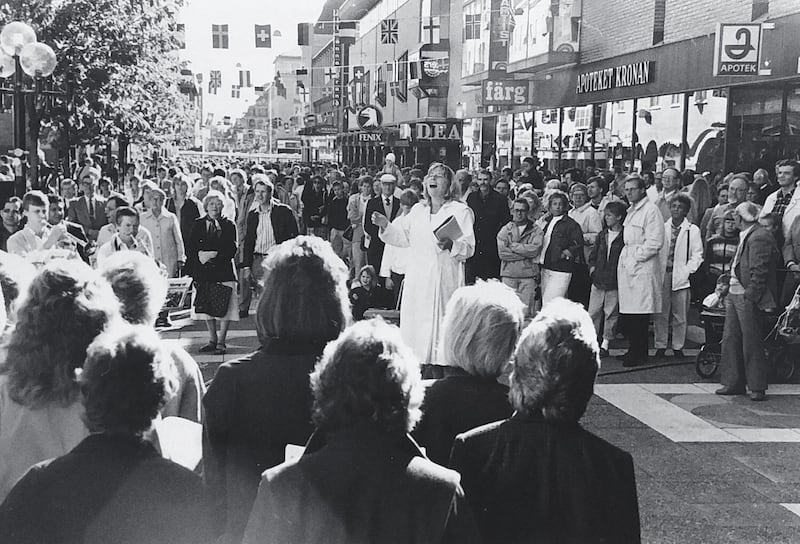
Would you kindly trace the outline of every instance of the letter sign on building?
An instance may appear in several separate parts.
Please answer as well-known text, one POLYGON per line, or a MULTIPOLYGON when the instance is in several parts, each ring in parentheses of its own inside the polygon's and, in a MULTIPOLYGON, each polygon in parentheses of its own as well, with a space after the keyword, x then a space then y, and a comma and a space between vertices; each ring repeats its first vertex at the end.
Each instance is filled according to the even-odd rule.
POLYGON ((718 24, 715 40, 714 71, 714 76, 738 76, 757 75, 759 71, 759 59, 761 35, 761 26, 757 24, 718 24))
POLYGON ((529 98, 530 82, 522 80, 502 80, 491 79, 482 81, 482 104, 485 106, 517 106, 524 105, 529 103, 529 98))

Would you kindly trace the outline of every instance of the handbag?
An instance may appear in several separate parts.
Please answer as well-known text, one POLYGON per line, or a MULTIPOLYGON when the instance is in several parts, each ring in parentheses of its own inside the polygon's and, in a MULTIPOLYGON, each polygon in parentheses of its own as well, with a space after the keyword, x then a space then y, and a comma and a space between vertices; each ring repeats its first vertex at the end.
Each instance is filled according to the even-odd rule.
POLYGON ((354 228, 352 224, 350 224, 343 232, 343 238, 348 241, 352 242, 354 233, 354 228))
POLYGON ((195 312, 221 318, 227 314, 232 294, 232 288, 226 285, 214 282, 195 282, 197 291, 194 304, 195 312))

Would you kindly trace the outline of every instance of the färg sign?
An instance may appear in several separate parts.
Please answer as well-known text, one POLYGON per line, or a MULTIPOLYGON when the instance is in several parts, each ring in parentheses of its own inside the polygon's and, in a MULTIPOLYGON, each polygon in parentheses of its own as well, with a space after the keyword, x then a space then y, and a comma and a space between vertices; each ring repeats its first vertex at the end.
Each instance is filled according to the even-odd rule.
POLYGON ((493 80, 491 79, 482 81, 482 104, 485 106, 508 106, 523 105, 529 103, 530 82, 519 80, 493 80))

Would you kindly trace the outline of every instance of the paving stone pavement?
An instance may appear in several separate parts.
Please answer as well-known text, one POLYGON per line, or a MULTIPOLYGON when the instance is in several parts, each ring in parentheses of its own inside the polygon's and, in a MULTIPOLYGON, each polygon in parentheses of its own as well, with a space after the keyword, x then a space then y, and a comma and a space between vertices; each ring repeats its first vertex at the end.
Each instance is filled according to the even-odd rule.
MULTIPOLYGON (((629 372, 612 356, 622 353, 621 344, 612 344, 611 356, 604 359, 597 387, 582 423, 586 428, 633 455, 636 470, 643 543, 800 543, 800 385, 772 386, 768 401, 757 405, 744 398, 722 399, 712 393, 717 384, 713 380, 703 381, 695 373, 692 360, 701 341, 694 330, 694 341, 684 352, 690 357, 681 362, 670 358, 650 362, 654 366, 629 372), (674 440, 656 429, 665 424, 631 415, 606 398, 623 405, 626 391, 635 391, 641 404, 662 403, 673 413, 694 423, 687 428, 667 430, 680 440, 674 440), (696 435, 696 425, 701 429, 713 428, 738 441, 703 441, 703 435, 696 435), (622 386, 620 398, 607 394, 611 386, 622 386)), ((220 363, 242 357, 258 347, 253 316, 231 325, 226 356, 200 355, 198 349, 205 344, 206 333, 203 325, 177 321, 172 329, 161 333, 164 337, 185 347, 199 362, 206 380, 210 380, 220 363)))

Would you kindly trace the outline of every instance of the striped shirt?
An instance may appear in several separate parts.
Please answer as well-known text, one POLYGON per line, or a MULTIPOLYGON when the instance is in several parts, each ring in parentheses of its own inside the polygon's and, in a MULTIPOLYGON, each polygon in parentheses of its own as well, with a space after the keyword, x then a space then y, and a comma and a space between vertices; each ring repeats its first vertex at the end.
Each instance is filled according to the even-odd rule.
POLYGON ((259 206, 255 209, 259 212, 259 220, 256 232, 256 240, 254 253, 259 254, 267 254, 276 244, 271 218, 272 205, 271 204, 264 209, 259 206))

